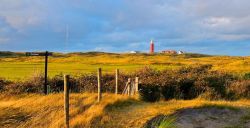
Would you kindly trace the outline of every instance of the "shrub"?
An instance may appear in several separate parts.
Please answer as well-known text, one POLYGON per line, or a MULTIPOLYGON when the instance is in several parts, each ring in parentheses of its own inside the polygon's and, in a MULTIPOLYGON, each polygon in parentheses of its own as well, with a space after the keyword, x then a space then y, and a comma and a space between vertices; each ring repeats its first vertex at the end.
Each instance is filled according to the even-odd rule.
POLYGON ((166 100, 172 99, 178 97, 177 94, 178 96, 177 92, 178 88, 175 86, 162 86, 161 89, 161 94, 164 98, 166 100))
POLYGON ((0 79, 0 92, 4 91, 4 87, 9 84, 12 82, 5 80, 7 79, 1 78, 0 79))
POLYGON ((203 94, 203 97, 206 96, 206 98, 213 99, 218 98, 218 97, 222 98, 227 96, 227 92, 226 89, 230 83, 232 81, 238 79, 231 75, 226 73, 215 71, 211 71, 211 65, 196 65, 198 66, 188 67, 184 67, 174 71, 172 70, 157 71, 153 69, 148 67, 140 71, 139 73, 143 75, 140 75, 140 80, 142 80, 143 90, 147 87, 149 87, 148 91, 149 90, 153 87, 151 86, 157 86, 161 92, 161 94, 164 98, 166 100, 174 98, 179 99, 192 99, 197 97, 203 94))
MULTIPOLYGON (((130 75, 126 74, 120 73, 119 78, 119 86, 118 91, 121 92, 124 90, 128 78, 132 78, 132 82, 136 76, 138 76, 140 85, 139 88, 139 93, 142 100, 147 101, 154 102, 159 100, 162 95, 165 100, 174 99, 192 99, 200 96, 207 99, 214 99, 225 98, 229 99, 238 98, 249 98, 249 90, 250 80, 243 79, 224 72, 215 71, 211 71, 211 65, 196 65, 198 66, 187 67, 183 67, 179 69, 175 70, 167 70, 159 71, 154 69, 150 67, 146 67, 130 75)), ((7 92, 16 93, 43 93, 44 78, 42 74, 37 74, 32 77, 22 82, 10 82, 0 78, 0 91, 3 90, 7 92)), ((79 74, 74 76, 71 76, 69 81, 70 87, 71 92, 97 92, 97 78, 96 74, 79 74)), ((103 74, 102 79, 102 92, 108 92, 113 93, 115 90, 115 74, 103 74)), ((62 73, 49 79, 49 84, 52 92, 58 92, 63 91, 63 86, 64 82, 62 73)))
POLYGON ((250 79, 250 73, 248 72, 249 73, 245 73, 243 77, 243 78, 247 80, 250 79))
MULTIPOLYGON (((240 97, 250 98, 250 80, 240 80, 242 81, 238 81, 232 82, 228 89, 229 93, 229 94, 233 95, 234 98, 242 98, 240 97)), ((232 97, 231 95, 230 97, 232 97)))
POLYGON ((44 82, 44 77, 42 75, 38 74, 31 77, 25 81, 21 82, 21 81, 13 83, 11 83, 5 86, 4 89, 5 90, 10 93, 16 94, 23 93, 42 93, 43 91, 43 86, 42 86, 44 82))
POLYGON ((58 74, 60 75, 57 75, 49 80, 49 85, 52 93, 53 92, 58 92, 63 91, 64 85, 63 75, 62 74, 58 74))
POLYGON ((159 86, 140 86, 139 95, 141 100, 149 102, 155 102, 159 100, 160 98, 160 93, 159 86))
POLYGON ((149 102, 154 102, 159 100, 161 92, 160 91, 160 87, 162 83, 160 82, 162 77, 161 76, 161 72, 158 71, 150 67, 146 67, 136 72, 136 76, 139 76, 141 83, 139 87, 139 95, 141 100, 149 102))

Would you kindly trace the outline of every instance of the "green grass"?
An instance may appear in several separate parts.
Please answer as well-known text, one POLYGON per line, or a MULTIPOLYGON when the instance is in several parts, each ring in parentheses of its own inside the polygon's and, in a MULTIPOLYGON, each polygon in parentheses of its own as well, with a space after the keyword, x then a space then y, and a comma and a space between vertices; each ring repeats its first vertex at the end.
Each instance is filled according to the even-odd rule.
MULTIPOLYGON (((111 73, 115 72, 116 67, 117 68, 126 73, 131 72, 144 67, 148 65, 136 64, 88 64, 68 62, 66 63, 53 62, 48 64, 48 73, 51 77, 58 74, 63 73, 71 74, 86 73, 94 73, 98 70, 96 69, 100 67, 103 69, 103 73, 111 73)), ((26 77, 32 76, 35 73, 40 72, 40 73, 44 72, 44 63, 40 62, 1 62, 0 65, 1 65, 0 70, 0 77, 3 77, 12 80, 22 79, 26 77)), ((162 69, 171 68, 174 66, 162 65, 150 65, 151 67, 156 68, 161 70, 162 69)))
MULTIPOLYGON (((218 56, 209 56, 192 54, 182 55, 177 55, 157 54, 153 55, 145 54, 121 54, 99 53, 83 53, 61 54, 57 53, 55 56, 49 57, 49 66, 48 68, 49 72, 49 76, 53 76, 60 73, 67 73, 71 74, 82 73, 96 73, 97 68, 101 67, 103 69, 103 73, 109 73, 114 72, 116 68, 119 68, 121 71, 126 73, 135 71, 137 69, 142 68, 149 65, 160 70, 165 69, 175 69, 184 66, 194 65, 201 64, 213 64, 213 70, 219 70, 231 72, 239 74, 250 72, 250 57, 240 57, 218 56)), ((15 80, 22 79, 26 77, 31 76, 35 72, 44 72, 44 57, 37 57, 15 56, 3 56, 3 54, 0 58, 0 77, 4 77, 8 79, 15 80)))
POLYGON ((174 123, 175 121, 175 119, 173 118, 167 118, 165 119, 164 119, 161 121, 159 126, 157 127, 160 128, 177 128, 174 123))

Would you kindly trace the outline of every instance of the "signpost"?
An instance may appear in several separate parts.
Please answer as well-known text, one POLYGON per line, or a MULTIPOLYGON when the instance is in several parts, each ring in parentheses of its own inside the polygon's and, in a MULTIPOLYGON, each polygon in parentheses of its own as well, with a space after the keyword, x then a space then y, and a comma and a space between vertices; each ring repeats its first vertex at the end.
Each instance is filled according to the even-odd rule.
POLYGON ((47 90, 47 75, 48 61, 48 56, 52 56, 52 52, 51 52, 45 51, 47 52, 26 52, 26 56, 44 56, 45 58, 45 74, 44 78, 45 76, 44 85, 44 91, 45 95, 46 95, 48 91, 47 90))

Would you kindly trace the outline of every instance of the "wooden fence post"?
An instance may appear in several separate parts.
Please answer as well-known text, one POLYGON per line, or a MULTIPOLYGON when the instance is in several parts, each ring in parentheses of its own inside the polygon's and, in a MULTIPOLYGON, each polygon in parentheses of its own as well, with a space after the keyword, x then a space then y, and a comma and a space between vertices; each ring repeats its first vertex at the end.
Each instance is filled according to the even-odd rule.
POLYGON ((118 94, 118 88, 119 76, 119 69, 116 69, 116 83, 115 94, 118 94))
POLYGON ((51 92, 51 90, 50 85, 47 85, 47 94, 50 94, 51 92))
POLYGON ((102 76, 102 73, 101 68, 98 68, 98 102, 100 102, 102 98, 102 92, 101 81, 102 77, 101 79, 102 76))
POLYGON ((129 77, 128 82, 128 89, 127 87, 128 92, 128 96, 132 95, 131 94, 131 79, 129 77))
POLYGON ((69 75, 64 75, 64 105, 65 119, 65 127, 68 128, 69 128, 69 84, 68 83, 69 79, 69 75))
POLYGON ((140 77, 136 77, 135 80, 135 93, 139 92, 138 91, 139 78, 140 77))

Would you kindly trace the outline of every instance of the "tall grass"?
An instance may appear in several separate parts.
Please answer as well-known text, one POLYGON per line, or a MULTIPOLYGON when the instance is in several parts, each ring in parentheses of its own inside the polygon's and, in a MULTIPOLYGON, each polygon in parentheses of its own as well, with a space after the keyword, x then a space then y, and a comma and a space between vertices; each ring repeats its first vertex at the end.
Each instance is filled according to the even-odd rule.
MULTIPOLYGON (((239 107, 249 107, 250 103, 249 100, 227 101, 209 101, 200 99, 188 100, 172 100, 165 102, 148 103, 139 101, 137 99, 131 98, 124 96, 112 94, 104 94, 101 102, 97 103, 97 93, 70 93, 70 127, 78 128, 77 127, 83 128, 87 127, 94 128, 100 127, 105 128, 112 128, 117 127, 121 128, 134 127, 143 127, 149 121, 154 117, 161 115, 171 115, 180 109, 201 107, 210 105, 211 106, 220 105, 224 106, 239 107)), ((62 92, 57 94, 51 94, 46 96, 37 94, 28 94, 12 95, 0 94, 0 126, 5 127, 17 127, 21 128, 26 127, 45 128, 55 128, 64 126, 64 118, 63 105, 64 101, 62 92)), ((171 126, 167 119, 165 120, 159 120, 161 126, 171 126)), ((241 117, 244 119, 249 119, 246 117, 241 117)), ((171 122, 175 120, 171 120, 171 122)))

